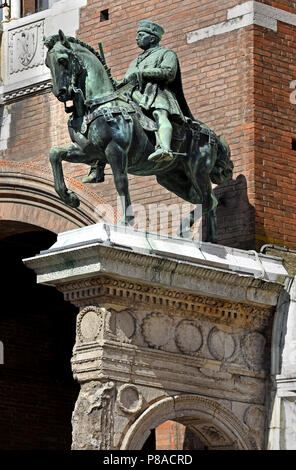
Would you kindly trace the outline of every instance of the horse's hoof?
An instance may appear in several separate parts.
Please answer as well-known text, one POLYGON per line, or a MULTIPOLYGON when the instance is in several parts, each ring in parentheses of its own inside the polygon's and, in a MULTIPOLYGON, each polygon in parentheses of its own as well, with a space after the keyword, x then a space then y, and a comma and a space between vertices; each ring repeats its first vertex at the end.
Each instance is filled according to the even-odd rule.
POLYGON ((70 207, 75 208, 79 207, 80 203, 80 201, 76 193, 72 192, 68 194, 67 200, 66 202, 70 207))

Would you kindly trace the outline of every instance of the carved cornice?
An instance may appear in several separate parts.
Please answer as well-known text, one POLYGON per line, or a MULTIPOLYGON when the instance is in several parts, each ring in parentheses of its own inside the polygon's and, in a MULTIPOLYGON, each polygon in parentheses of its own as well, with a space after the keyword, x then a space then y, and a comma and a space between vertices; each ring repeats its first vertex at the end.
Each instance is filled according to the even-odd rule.
MULTIPOLYGON (((75 281, 82 278, 93 281, 94 276, 103 275, 129 282, 139 282, 153 286, 167 287, 173 290, 191 292, 222 299, 262 306, 275 306, 282 285, 277 283, 256 278, 251 275, 245 275, 224 269, 197 263, 193 263, 186 260, 177 260, 170 256, 164 256, 148 253, 141 253, 113 245, 109 242, 103 242, 97 238, 86 243, 79 243, 45 251, 42 255, 26 260, 26 265, 35 270, 38 275, 37 279, 39 283, 51 284, 65 290, 74 290, 67 281, 75 281)), ((83 285, 77 284, 77 291, 83 289, 83 285)), ((85 299, 88 295, 86 288, 84 293, 85 299)), ((74 298, 78 298, 78 293, 74 298)))
POLYGON ((33 84, 34 85, 27 86, 22 88, 16 89, 12 91, 4 93, 2 96, 0 94, 0 104, 5 105, 9 104, 16 101, 20 100, 30 95, 38 94, 42 92, 50 91, 52 87, 52 81, 50 80, 45 80, 45 81, 33 84))
POLYGON ((121 280, 101 276, 95 278, 82 280, 64 284, 57 287, 64 295, 65 300, 69 301, 80 307, 88 306, 90 301, 99 303, 116 303, 131 308, 139 307, 143 309, 162 311, 172 315, 176 311, 187 318, 188 314, 212 320, 218 320, 223 323, 239 326, 249 324, 259 328, 263 328, 267 325, 269 317, 273 312, 273 307, 265 307, 253 305, 248 305, 243 303, 227 301, 211 297, 198 295, 174 289, 167 289, 139 283, 121 280))

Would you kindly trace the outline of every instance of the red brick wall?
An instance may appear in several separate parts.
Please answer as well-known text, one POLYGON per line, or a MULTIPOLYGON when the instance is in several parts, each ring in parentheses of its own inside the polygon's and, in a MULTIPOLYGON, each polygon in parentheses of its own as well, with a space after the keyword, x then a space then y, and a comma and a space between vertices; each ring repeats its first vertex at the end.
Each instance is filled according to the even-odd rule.
POLYGON ((255 126, 255 141, 256 157, 255 178, 256 196, 255 200, 257 245, 264 243, 284 244, 292 247, 296 246, 296 218, 295 214, 296 200, 295 194, 296 174, 296 152, 292 148, 292 138, 296 138, 296 122, 295 117, 296 105, 290 103, 290 95, 292 91, 289 87, 291 81, 295 79, 296 66, 294 56, 296 41, 296 28, 287 24, 279 23, 277 33, 256 26, 254 41, 255 73, 255 95, 256 105, 254 118, 255 126))
POLYGON ((156 427, 155 432, 156 450, 206 450, 207 448, 197 436, 196 434, 192 432, 189 428, 185 426, 180 423, 173 421, 167 421, 156 427))
POLYGON ((26 16, 35 13, 36 9, 36 1, 34 0, 22 0, 22 16, 26 16))

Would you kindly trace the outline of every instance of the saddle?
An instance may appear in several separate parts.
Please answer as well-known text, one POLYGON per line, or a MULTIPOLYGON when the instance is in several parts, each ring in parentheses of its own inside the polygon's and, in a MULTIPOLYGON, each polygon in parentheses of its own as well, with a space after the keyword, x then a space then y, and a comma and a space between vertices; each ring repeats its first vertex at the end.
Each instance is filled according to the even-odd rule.
MULTIPOLYGON (((113 93, 92 100, 86 101, 87 112, 84 116, 81 126, 81 133, 86 134, 91 123, 98 117, 103 116, 108 123, 116 123, 115 116, 121 114, 126 121, 132 121, 131 115, 135 115, 144 130, 150 132, 157 132, 157 126, 155 121, 145 114, 142 109, 131 97, 133 91, 134 83, 130 82, 116 89, 113 93), (126 103, 122 106, 115 105, 113 106, 109 104, 116 100, 126 103), (103 106, 107 104, 109 106, 103 106)), ((218 139, 216 135, 210 128, 200 121, 184 117, 184 121, 172 122, 173 130, 172 144, 176 144, 177 149, 183 141, 184 142, 189 131, 192 137, 195 141, 199 141, 202 136, 207 137, 209 145, 217 145, 218 139)))
POLYGON ((112 93, 112 94, 103 96, 99 98, 87 101, 85 104, 88 111, 84 116, 81 128, 81 133, 86 135, 89 125, 98 117, 103 116, 108 123, 116 122, 114 116, 121 114, 126 121, 132 121, 131 115, 135 114, 139 122, 145 131, 153 132, 157 131, 157 126, 154 120, 153 120, 143 113, 142 109, 136 102, 131 99, 131 84, 129 83, 112 93), (115 105, 110 107, 109 103, 116 100, 122 101, 126 104, 122 106, 115 105), (103 105, 108 104, 108 107, 103 105))

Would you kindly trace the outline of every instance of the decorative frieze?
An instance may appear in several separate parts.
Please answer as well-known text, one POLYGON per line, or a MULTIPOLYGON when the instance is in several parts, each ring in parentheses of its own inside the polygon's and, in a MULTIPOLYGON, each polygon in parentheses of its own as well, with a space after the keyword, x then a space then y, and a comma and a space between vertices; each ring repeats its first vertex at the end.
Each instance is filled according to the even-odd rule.
MULTIPOLYGON (((234 302, 225 301, 211 297, 202 296, 170 289, 166 289, 133 282, 102 277, 66 283, 58 286, 59 290, 64 293, 64 299, 78 306, 83 307, 89 305, 91 298, 91 303, 106 304, 116 303, 126 307, 155 309, 160 312, 165 312, 174 315, 177 311, 179 315, 185 316, 189 314, 201 318, 209 319, 237 327, 245 328, 249 325, 259 330, 265 328, 273 311, 273 307, 262 307, 234 302)), ((186 328, 183 324, 182 329, 186 328)))
MULTIPOLYGON (((142 352, 146 348, 164 353, 173 353, 186 361, 186 357, 200 359, 201 363, 195 363, 195 367, 202 367, 210 362, 224 372, 233 371, 237 368, 237 372, 248 375, 261 377, 268 366, 266 359, 266 339, 262 333, 248 326, 246 331, 239 328, 225 328, 224 323, 213 326, 213 322, 209 319, 195 317, 192 313, 183 319, 178 310, 171 314, 161 311, 153 311, 129 309, 118 311, 110 307, 108 308, 90 305, 81 309, 77 319, 77 336, 73 362, 75 371, 77 364, 82 360, 89 364, 82 371, 87 372, 88 367, 100 369, 103 365, 101 357, 102 351, 108 349, 110 344, 112 351, 116 343, 122 351, 125 344, 136 349, 140 347, 142 352)), ((121 370, 125 370, 133 356, 133 349, 127 349, 123 356, 125 364, 121 370)), ((230 379, 227 375, 220 380, 230 379)))
POLYGON ((233 335, 229 334, 222 330, 220 330, 216 327, 211 329, 207 338, 207 342, 209 350, 213 358, 219 361, 224 361, 229 360, 233 357, 237 350, 237 343, 233 335))
POLYGON ((34 85, 16 89, 11 92, 9 92, 5 93, 2 97, 0 95, 1 104, 5 104, 5 105, 18 100, 21 99, 26 96, 31 95, 42 92, 47 90, 51 90, 52 84, 51 80, 45 80, 45 81, 34 84, 34 85))

